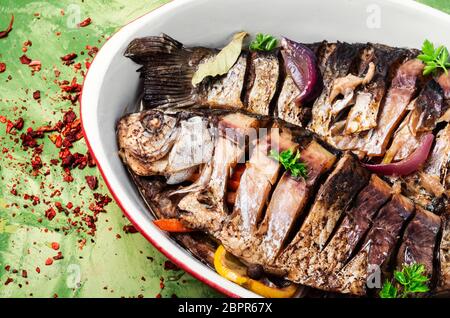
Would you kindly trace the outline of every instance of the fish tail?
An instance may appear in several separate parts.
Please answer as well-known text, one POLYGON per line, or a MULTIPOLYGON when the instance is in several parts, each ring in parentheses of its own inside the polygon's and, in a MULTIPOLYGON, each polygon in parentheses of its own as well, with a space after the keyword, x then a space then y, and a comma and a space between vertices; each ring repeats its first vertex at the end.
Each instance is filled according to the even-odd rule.
POLYGON ((139 69, 144 83, 143 102, 144 108, 179 108, 191 106, 195 104, 194 95, 194 89, 191 82, 196 67, 195 63, 190 63, 196 51, 184 48, 182 43, 177 41, 165 34, 158 36, 148 37, 136 39, 131 42, 123 55, 144 66, 139 69))

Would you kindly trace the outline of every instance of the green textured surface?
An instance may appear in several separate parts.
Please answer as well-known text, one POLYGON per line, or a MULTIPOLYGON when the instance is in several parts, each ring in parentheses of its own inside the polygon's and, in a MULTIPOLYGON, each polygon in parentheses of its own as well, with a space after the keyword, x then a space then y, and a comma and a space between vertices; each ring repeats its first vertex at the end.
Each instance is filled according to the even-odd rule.
MULTIPOLYGON (((50 167, 50 173, 47 177, 30 175, 30 150, 23 151, 20 143, 16 144, 13 139, 17 137, 5 133, 5 124, 0 124, 0 149, 8 148, 8 152, 0 156, 0 297, 24 297, 32 295, 36 297, 51 297, 56 294, 60 297, 135 297, 139 295, 154 297, 160 293, 164 298, 175 294, 180 297, 209 297, 219 295, 214 291, 181 271, 164 269, 165 258, 139 234, 125 234, 122 229, 128 222, 116 204, 111 203, 106 208, 107 213, 100 213, 95 238, 71 229, 67 235, 55 230, 67 224, 68 217, 60 212, 51 222, 44 217, 44 212, 57 201, 65 204, 70 201, 92 215, 88 208, 93 199, 93 191, 86 187, 84 175, 94 175, 101 178, 96 168, 74 169, 73 174, 75 180, 71 184, 63 181, 61 168, 49 165, 50 160, 57 157, 59 151, 47 136, 38 142, 44 142, 42 160, 44 164, 43 171, 50 167), (64 259, 56 261, 50 266, 45 266, 45 260, 57 254, 48 244, 55 241, 59 242, 64 259), (24 194, 37 195, 41 200, 40 204, 32 206, 29 201, 22 199, 24 194), (87 244, 80 251, 78 240, 87 237, 87 244), (61 196, 49 197, 54 189, 61 189, 61 196), (17 183, 18 196, 11 194, 12 185, 17 183), (79 272, 80 287, 72 288, 79 272), (27 271, 28 279, 20 276, 23 269, 27 271), (3 285, 9 277, 14 280, 8 286, 3 285), (164 277, 164 287, 161 291, 160 277, 164 277), (43 180, 46 186, 44 190, 39 187, 43 180), (40 275, 35 271, 36 267, 40 267, 40 275), (11 270, 4 270, 8 264, 11 270), (52 184, 56 188, 48 189, 52 184), (31 205, 25 209, 24 204, 31 205), (37 222, 42 217, 42 223, 37 222)), ((36 1, 14 0, 0 0, 0 30, 6 28, 11 14, 15 15, 14 29, 7 38, 0 39, 0 62, 6 63, 8 69, 0 75, 0 114, 13 121, 21 115, 25 121, 25 127, 36 127, 62 119, 61 111, 73 107, 78 114, 78 104, 72 106, 70 101, 60 101, 61 90, 53 81, 55 77, 53 66, 62 71, 59 80, 70 80, 76 75, 80 83, 83 77, 71 67, 62 65, 60 57, 71 52, 79 53, 76 62, 83 62, 86 57, 79 54, 88 45, 100 45, 120 26, 168 1, 114 0, 78 1, 70 0, 36 1), (32 45, 26 53, 30 58, 42 61, 42 70, 33 76, 29 67, 20 63, 19 58, 22 54, 22 45, 27 40, 32 40, 32 45), (80 18, 92 17, 92 24, 84 28, 69 28, 71 22, 75 21, 77 8, 80 8, 80 18), (31 97, 35 90, 42 91, 40 104, 31 97), (65 10, 65 15, 61 16, 61 9, 65 10), (27 111, 21 111, 22 106, 26 107, 27 111), (9 74, 13 78, 7 81, 9 74)), ((81 140, 74 144, 73 152, 86 153, 85 141, 81 140)), ((105 183, 101 182, 96 192, 108 193, 105 183)))
MULTIPOLYGON (((30 173, 30 150, 24 151, 13 135, 5 134, 5 124, 0 124, 0 149, 7 148, 7 153, 0 154, 0 297, 53 297, 55 293, 59 297, 134 297, 138 296, 153 297, 159 294, 168 298, 174 293, 180 297, 207 297, 220 296, 216 292, 181 271, 164 270, 165 258, 160 254, 139 234, 125 234, 121 228, 128 223, 115 203, 108 204, 105 213, 100 213, 95 238, 72 229, 66 234, 59 230, 71 216, 59 213, 51 222, 44 217, 44 211, 57 202, 70 202, 86 211, 93 200, 93 192, 86 187, 84 176, 93 175, 101 178, 96 168, 77 169, 73 171, 74 182, 68 183, 63 181, 61 168, 49 165, 50 160, 56 158, 59 151, 47 137, 38 142, 44 142, 42 158, 44 165, 43 170, 50 169, 50 175, 33 177, 30 173), (50 266, 45 266, 45 260, 57 253, 48 246, 55 241, 60 244, 64 259, 56 261, 50 266), (41 203, 34 206, 22 198, 24 194, 33 194, 41 197, 41 203), (79 240, 87 237, 87 242, 83 249, 79 250, 79 240), (61 196, 49 197, 54 189, 61 189, 61 196), (15 183, 18 195, 12 195, 11 190, 15 183), (28 271, 27 279, 21 276, 22 269, 28 271), (160 281, 163 277, 165 287, 161 290, 160 281), (73 286, 79 276, 79 286, 73 286), (4 285, 8 279, 12 279, 11 283, 4 285), (41 190, 42 181, 46 186, 41 190), (37 274, 36 267, 42 271, 37 274)), ((37 127, 61 119, 61 111, 73 107, 78 114, 78 105, 72 106, 70 102, 60 100, 60 88, 55 82, 54 66, 61 71, 60 79, 71 80, 75 75, 81 82, 82 76, 71 67, 63 66, 59 57, 71 52, 79 53, 88 45, 99 46, 122 25, 168 1, 164 0, 54 0, 48 1, 0 0, 0 29, 5 29, 11 14, 15 15, 14 29, 7 38, 0 39, 0 62, 6 63, 8 69, 0 75, 0 114, 13 121, 21 116, 25 121, 25 127, 37 127), (22 45, 27 39, 33 42, 26 55, 42 62, 42 70, 33 76, 28 66, 20 64, 19 57, 23 54, 22 45), (84 28, 72 27, 77 17, 77 9, 81 19, 92 17, 92 24, 84 28), (40 103, 34 100, 31 93, 40 89, 42 97, 40 103), (61 16, 61 9, 65 11, 65 15, 61 16)), ((421 0, 425 3, 450 13, 450 0, 421 0)), ((86 146, 82 140, 75 143, 73 152, 86 153, 86 146)), ((108 191, 101 179, 97 192, 104 193, 108 191)), ((83 63, 86 56, 80 55, 76 61, 83 63)))

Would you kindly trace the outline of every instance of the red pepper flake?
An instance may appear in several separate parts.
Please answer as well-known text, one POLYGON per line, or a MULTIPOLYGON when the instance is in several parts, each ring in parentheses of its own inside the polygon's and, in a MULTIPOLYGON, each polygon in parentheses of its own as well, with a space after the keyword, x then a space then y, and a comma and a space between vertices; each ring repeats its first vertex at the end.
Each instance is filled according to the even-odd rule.
POLYGON ((41 272, 39 267, 35 267, 37 268, 35 269, 37 273, 40 273, 41 272))
POLYGON ((23 278, 27 278, 28 277, 27 272, 26 270, 22 270, 22 276, 23 278))
POLYGON ((2 62, 0 62, 0 73, 2 73, 6 71, 6 64, 2 62))
POLYGON ((22 117, 19 117, 14 123, 9 120, 7 120, 6 131, 7 134, 12 133, 12 129, 15 128, 13 129, 19 130, 23 129, 24 123, 24 121, 22 117))
POLYGON ((56 256, 53 256, 53 260, 60 260, 64 258, 62 254, 62 252, 58 252, 56 256))
POLYGON ((98 186, 98 180, 96 176, 85 176, 86 181, 88 185, 91 190, 96 190, 98 186))
POLYGON ((66 206, 68 209, 72 209, 73 205, 73 203, 72 202, 68 202, 66 205, 66 206))
POLYGON ((51 258, 47 258, 45 262, 45 265, 48 266, 52 265, 53 263, 53 259, 51 258))
POLYGON ((23 45, 23 46, 28 47, 32 46, 32 42, 29 40, 28 40, 24 42, 23 45))
POLYGON ((94 46, 87 45, 86 48, 88 51, 88 55, 92 57, 94 57, 98 52, 99 51, 98 47, 94 46))
POLYGON ((11 278, 7 278, 4 284, 5 285, 7 285, 13 282, 13 279, 11 278))
POLYGON ((179 267, 172 262, 168 260, 166 261, 165 261, 164 265, 164 269, 167 270, 179 270, 179 267))
POLYGON ((12 15, 11 18, 10 22, 7 29, 3 31, 0 31, 0 38, 4 38, 8 36, 8 35, 11 31, 13 26, 14 20, 14 15, 12 15))
POLYGON ((31 61, 28 65, 30 67, 31 67, 34 72, 37 72, 41 70, 41 65, 42 67, 41 61, 37 60, 35 60, 31 61))
POLYGON ((77 58, 78 55, 75 53, 70 53, 61 57, 61 61, 62 60, 64 65, 70 65, 74 63, 73 59, 77 58))
POLYGON ((85 27, 91 24, 92 21, 90 17, 87 18, 79 23, 79 24, 76 25, 79 27, 85 27))
POLYGON ((19 195, 18 194, 16 189, 14 188, 12 189, 11 189, 10 193, 15 196, 19 195))
POLYGON ((35 90, 37 91, 33 92, 33 98, 36 100, 40 99, 41 95, 40 91, 39 90, 35 90))
POLYGON ((31 161, 31 163, 33 170, 39 170, 42 166, 42 161, 39 155, 36 155, 31 161))
POLYGON ((58 242, 52 242, 51 245, 52 249, 57 250, 61 247, 60 246, 58 242))
POLYGON ((33 61, 29 58, 24 54, 25 55, 22 55, 19 59, 22 64, 26 64, 28 65, 33 61))
POLYGON ((53 208, 49 208, 49 209, 45 211, 45 216, 50 220, 51 220, 56 216, 56 212, 53 208))
POLYGON ((131 224, 123 226, 123 231, 127 234, 131 234, 138 233, 137 229, 131 224))
POLYGON ((6 265, 5 268, 6 271, 9 271, 11 267, 10 265, 6 265))

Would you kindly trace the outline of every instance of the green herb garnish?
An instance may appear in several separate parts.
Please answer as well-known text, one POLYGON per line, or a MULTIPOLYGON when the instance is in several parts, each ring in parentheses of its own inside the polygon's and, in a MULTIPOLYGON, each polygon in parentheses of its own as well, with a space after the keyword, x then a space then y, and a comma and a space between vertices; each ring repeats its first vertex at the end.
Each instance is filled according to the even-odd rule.
POLYGON ((249 49, 255 51, 270 51, 274 49, 277 45, 278 44, 278 40, 274 37, 270 35, 266 34, 258 33, 255 38, 250 44, 249 49))
POLYGON ((422 264, 414 264, 406 266, 404 265, 401 271, 395 271, 394 274, 395 283, 388 281, 385 282, 379 294, 380 298, 406 298, 412 294, 419 293, 424 293, 429 291, 429 287, 427 285, 429 278, 424 275, 425 270, 425 266, 422 264))
POLYGON ((275 150, 270 150, 270 156, 282 164, 286 170, 290 172, 293 177, 301 177, 306 178, 308 173, 307 168, 305 164, 299 161, 300 157, 300 154, 298 150, 294 156, 293 151, 289 149, 281 152, 281 153, 275 150))
POLYGON ((445 74, 448 75, 448 68, 450 68, 449 52, 447 48, 442 45, 437 48, 429 40, 425 40, 422 47, 422 54, 418 56, 418 59, 424 62, 425 66, 423 74, 428 75, 434 73, 440 69, 444 70, 445 74))

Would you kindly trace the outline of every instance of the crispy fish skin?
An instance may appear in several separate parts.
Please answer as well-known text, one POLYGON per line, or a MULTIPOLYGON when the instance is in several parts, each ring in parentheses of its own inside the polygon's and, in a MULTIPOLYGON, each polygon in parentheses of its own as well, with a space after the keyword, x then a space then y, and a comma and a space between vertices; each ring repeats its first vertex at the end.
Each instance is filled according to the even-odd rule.
POLYGON ((350 134, 359 133, 376 127, 379 110, 381 106, 381 103, 386 91, 389 72, 392 67, 399 62, 399 60, 404 58, 405 50, 401 49, 396 49, 379 45, 374 45, 371 53, 371 57, 366 59, 375 64, 375 70, 372 80, 366 84, 362 90, 357 93, 355 104, 350 111, 346 121, 345 133, 350 134))
POLYGON ((366 285, 370 287, 376 287, 382 280, 382 276, 390 259, 399 235, 404 223, 408 221, 414 212, 414 205, 410 200, 403 196, 395 193, 390 202, 385 205, 380 211, 374 222, 360 251, 345 266, 338 274, 332 276, 328 281, 328 290, 342 293, 362 296, 366 294, 367 290, 366 285))
POLYGON ((350 73, 356 62, 359 58, 361 47, 360 45, 353 45, 346 43, 342 43, 338 42, 335 48, 328 58, 323 74, 324 89, 319 97, 315 102, 312 109, 312 119, 308 126, 308 128, 320 136, 324 137, 328 135, 328 131, 330 127, 332 105, 329 98, 333 88, 333 81, 336 79, 345 77, 350 73))
POLYGON ((370 228, 376 214, 383 205, 390 200, 392 191, 391 187, 385 182, 375 175, 372 175, 370 182, 358 195, 352 208, 347 212, 345 217, 335 234, 326 247, 321 253, 316 263, 311 265, 308 274, 309 278, 305 283, 309 286, 317 288, 325 288, 322 286, 327 284, 327 277, 337 273, 345 264, 359 243, 370 228))
POLYGON ((429 80, 419 95, 412 104, 412 109, 395 134, 391 146, 386 153, 384 162, 390 162, 391 160, 398 161, 405 159, 418 147, 423 136, 431 131, 436 127, 437 121, 443 114, 443 107, 444 100, 443 91, 439 85, 433 80, 429 80))
POLYGON ((397 254, 397 267, 400 271, 403 265, 422 264, 425 266, 425 275, 432 279, 434 271, 433 266, 436 242, 441 226, 441 221, 440 217, 417 206, 416 207, 415 214, 413 218, 406 228, 402 239, 402 243, 397 254))
POLYGON ((250 55, 250 73, 246 89, 247 93, 245 100, 245 106, 248 111, 252 113, 269 116, 270 105, 276 92, 280 74, 280 67, 277 53, 269 52, 270 53, 252 52, 250 55))
POLYGON ((389 90, 382 110, 378 122, 378 126, 372 130, 366 143, 364 144, 363 149, 369 156, 380 156, 384 154, 391 135, 398 126, 405 115, 408 106, 416 90, 418 77, 422 74, 424 66, 421 61, 414 59, 406 62, 399 68, 393 80, 389 90))
POLYGON ((442 233, 442 237, 439 246, 439 258, 440 264, 438 276, 438 281, 436 291, 439 294, 446 296, 450 296, 450 215, 448 210, 447 212, 442 218, 443 227, 442 233))
POLYGON ((264 219, 259 229, 259 234, 263 236, 263 240, 260 247, 265 265, 273 265, 282 248, 283 248, 295 222, 304 211, 306 205, 313 191, 317 184, 319 177, 331 169, 336 159, 336 157, 325 149, 314 140, 301 152, 300 158, 305 163, 308 168, 308 174, 307 178, 294 178, 286 171, 278 183, 273 193, 264 219))
POLYGON ((233 213, 221 233, 221 241, 225 248, 233 254, 251 263, 258 263, 259 255, 257 251, 261 238, 258 234, 258 226, 264 215, 264 210, 267 204, 272 187, 277 181, 280 169, 280 164, 268 155, 271 147, 283 148, 282 147, 291 149, 295 151, 299 145, 292 142, 292 135, 280 133, 278 128, 272 128, 269 135, 266 135, 255 147, 249 160, 246 165, 246 168, 241 178, 239 187, 236 194, 236 201, 234 207, 233 213))
MULTIPOLYGON (((448 123, 447 126, 438 133, 433 149, 422 169, 404 178, 403 182, 405 186, 405 190, 406 194, 422 207, 433 212, 438 212, 434 207, 434 201, 441 198, 445 195, 448 195, 449 184, 447 180, 448 178, 448 170, 450 166, 450 126, 448 123)), ((439 205, 437 210, 440 210, 439 205)))
MULTIPOLYGON (((188 194, 179 201, 178 207, 183 211, 181 219, 192 228, 202 230, 216 237, 219 235, 224 223, 229 216, 228 209, 225 203, 225 196, 227 187, 227 183, 231 169, 233 169, 244 153, 244 145, 240 143, 235 139, 236 135, 232 134, 228 139, 226 135, 217 137, 213 158, 209 164, 211 170, 209 173, 209 179, 205 188, 188 194)), ((230 114, 221 119, 223 127, 230 127, 233 125, 242 130, 235 133, 238 134, 247 131, 248 128, 258 127, 258 120, 241 114, 230 114)))
POLYGON ((293 281, 301 283, 307 272, 309 264, 315 261, 314 259, 325 246, 339 219, 352 200, 361 189, 368 183, 370 174, 361 166, 356 158, 351 153, 346 153, 338 162, 330 175, 320 188, 313 205, 308 214, 299 231, 293 240, 286 248, 280 256, 278 260, 278 266, 284 266, 289 271, 288 278, 293 281))

